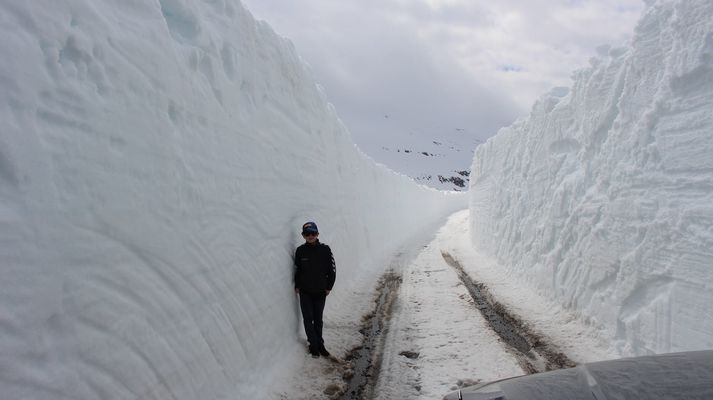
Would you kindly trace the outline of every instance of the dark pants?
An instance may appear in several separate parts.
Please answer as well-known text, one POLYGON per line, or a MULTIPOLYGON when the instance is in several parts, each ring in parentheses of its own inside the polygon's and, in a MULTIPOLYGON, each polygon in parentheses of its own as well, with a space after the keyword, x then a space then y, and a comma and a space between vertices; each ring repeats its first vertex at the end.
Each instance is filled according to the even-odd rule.
POLYGON ((300 292, 300 305, 304 323, 305 332, 307 336, 311 349, 319 349, 323 343, 322 333, 323 323, 323 312, 326 300, 326 293, 308 293, 300 292))

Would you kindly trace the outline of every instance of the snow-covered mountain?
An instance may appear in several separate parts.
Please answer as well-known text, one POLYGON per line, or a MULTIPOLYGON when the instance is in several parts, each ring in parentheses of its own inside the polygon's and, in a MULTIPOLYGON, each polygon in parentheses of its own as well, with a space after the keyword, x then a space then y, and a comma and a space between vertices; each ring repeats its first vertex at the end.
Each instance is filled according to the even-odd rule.
POLYGON ((396 133, 392 135, 363 142, 360 146, 370 157, 392 169, 405 174, 421 184, 441 190, 464 191, 468 189, 469 183, 470 167, 475 148, 483 142, 477 138, 470 129, 454 127, 442 131, 401 134, 396 133))
POLYGON ((630 48, 600 48, 601 57, 592 60, 590 68, 575 73, 572 89, 557 88, 536 102, 529 116, 504 129, 477 149, 473 162, 470 191, 472 241, 479 250, 495 256, 515 279, 524 279, 536 286, 543 294, 580 313, 626 353, 642 354, 713 348, 713 186, 713 3, 707 0, 651 1, 636 29, 630 48))

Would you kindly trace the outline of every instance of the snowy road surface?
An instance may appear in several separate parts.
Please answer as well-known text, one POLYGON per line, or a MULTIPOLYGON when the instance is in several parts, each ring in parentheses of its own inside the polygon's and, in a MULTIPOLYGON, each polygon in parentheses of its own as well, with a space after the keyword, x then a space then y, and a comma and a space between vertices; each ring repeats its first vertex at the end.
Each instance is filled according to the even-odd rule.
MULTIPOLYGON (((371 390, 373 399, 437 399, 457 387, 517 375, 524 373, 517 358, 489 326, 475 307, 472 299, 453 268, 447 264, 441 253, 445 251, 458 260, 470 277, 485 284, 494 296, 529 327, 576 362, 591 361, 619 357, 616 352, 606 346, 606 341, 599 339, 597 330, 530 290, 526 285, 507 276, 502 267, 474 251, 468 241, 468 211, 462 211, 452 215, 444 226, 429 241, 415 240, 405 246, 388 262, 388 272, 402 275, 402 280, 383 339, 379 376, 371 390)), ((344 376, 349 376, 351 371, 347 362, 336 362, 322 358, 315 360, 305 354, 302 366, 273 393, 273 397, 282 399, 337 398, 346 386, 344 376)), ((333 353, 342 359, 358 334, 359 324, 348 324, 340 323, 331 326, 328 318, 325 323, 325 339, 332 344, 333 353)), ((340 308, 331 312, 345 316, 350 311, 340 308)), ((358 313, 358 300, 351 312, 358 313)), ((354 315, 356 321, 362 316, 354 315)))
POLYGON ((465 383, 523 374, 515 357, 508 353, 503 345, 475 308, 467 291, 452 268, 448 266, 441 255, 439 239, 436 239, 423 249, 416 259, 404 268, 402 286, 393 315, 385 348, 382 370, 373 398, 380 399, 411 398, 438 399, 449 390, 465 383), (407 351, 418 354, 418 358, 409 358, 400 354, 407 351))

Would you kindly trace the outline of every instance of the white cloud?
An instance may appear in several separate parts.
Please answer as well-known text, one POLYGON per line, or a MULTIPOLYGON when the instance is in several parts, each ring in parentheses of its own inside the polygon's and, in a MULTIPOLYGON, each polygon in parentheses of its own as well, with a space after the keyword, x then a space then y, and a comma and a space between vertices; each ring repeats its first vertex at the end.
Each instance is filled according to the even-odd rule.
POLYGON ((599 44, 619 45, 629 36, 644 4, 639 0, 560 1, 542 0, 521 1, 397 0, 345 0, 338 2, 323 0, 304 0, 298 3, 287 0, 245 0, 245 4, 259 18, 267 20, 277 32, 293 40, 299 53, 311 64, 317 80, 325 86, 328 95, 358 142, 363 138, 394 133, 394 120, 387 128, 381 124, 384 113, 403 113, 402 131, 412 130, 414 125, 430 124, 435 129, 455 125, 472 127, 481 138, 494 134, 498 128, 526 112, 537 97, 554 86, 568 85, 572 69, 585 66, 599 44))

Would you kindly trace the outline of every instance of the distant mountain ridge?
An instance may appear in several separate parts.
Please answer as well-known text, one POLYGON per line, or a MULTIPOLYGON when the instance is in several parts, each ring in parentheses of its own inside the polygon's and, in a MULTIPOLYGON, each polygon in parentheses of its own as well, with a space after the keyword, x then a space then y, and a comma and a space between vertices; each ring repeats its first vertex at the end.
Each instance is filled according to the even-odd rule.
POLYGON ((463 128, 455 128, 443 137, 434 136, 428 140, 424 135, 409 134, 396 138, 381 138, 380 142, 390 140, 391 143, 378 146, 374 143, 367 144, 367 153, 377 161, 398 172, 408 176, 420 184, 441 190, 454 191, 467 191, 470 178, 470 168, 475 148, 484 142, 475 137, 463 128))

